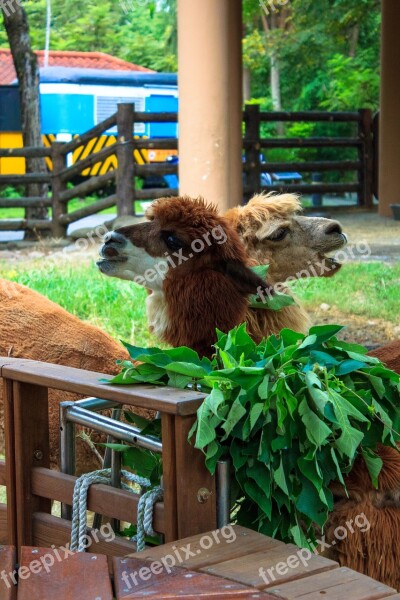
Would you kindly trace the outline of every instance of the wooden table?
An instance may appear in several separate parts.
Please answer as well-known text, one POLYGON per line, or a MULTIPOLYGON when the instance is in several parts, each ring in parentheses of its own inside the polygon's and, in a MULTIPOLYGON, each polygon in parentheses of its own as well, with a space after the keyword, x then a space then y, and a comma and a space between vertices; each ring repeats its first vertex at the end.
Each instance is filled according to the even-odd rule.
POLYGON ((13 547, 0 547, 0 571, 7 574, 0 581, 0 600, 100 600, 149 598, 155 600, 178 598, 182 600, 209 598, 213 600, 246 599, 275 600, 279 599, 294 600, 368 600, 377 599, 400 600, 400 595, 393 589, 347 568, 340 568, 337 563, 289 544, 285 544, 239 526, 234 526, 195 536, 124 557, 108 559, 105 555, 87 553, 64 556, 64 551, 59 551, 60 561, 53 549, 23 547, 21 553, 21 570, 18 586, 13 585, 8 575, 13 569, 15 553, 13 547))

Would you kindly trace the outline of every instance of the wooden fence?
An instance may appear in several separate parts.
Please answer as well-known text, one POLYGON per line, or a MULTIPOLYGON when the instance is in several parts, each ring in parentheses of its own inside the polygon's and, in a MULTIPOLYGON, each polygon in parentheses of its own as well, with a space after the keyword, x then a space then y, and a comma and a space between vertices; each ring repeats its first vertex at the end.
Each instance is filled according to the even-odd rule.
MULTIPOLYGON (((178 150, 177 138, 135 138, 133 134, 135 123, 177 123, 177 113, 151 113, 135 112, 133 104, 120 104, 116 113, 83 134, 66 143, 56 142, 47 148, 0 149, 0 157, 44 157, 53 164, 51 172, 20 175, 0 175, 0 186, 11 185, 50 184, 51 194, 47 197, 25 197, 16 199, 0 198, 0 208, 26 208, 43 207, 52 209, 51 219, 0 220, 0 230, 51 230, 54 237, 64 237, 69 224, 115 205, 118 216, 134 214, 136 200, 150 200, 161 196, 178 194, 178 189, 164 188, 138 189, 137 179, 178 173, 178 165, 165 162, 138 164, 134 160, 135 151, 148 150, 178 150), (116 125, 117 131, 116 141, 95 152, 91 152, 83 158, 79 158, 80 150, 93 146, 99 137, 116 125), (84 198, 91 194, 103 192, 111 188, 114 192, 82 208, 72 211, 68 210, 68 203, 75 198, 84 198), (114 155, 119 166, 100 175, 90 176, 76 183, 87 172, 114 155), (77 158, 73 164, 69 164, 72 153, 77 158)), ((363 109, 352 112, 262 112, 257 105, 247 105, 243 114, 244 126, 244 193, 246 198, 262 190, 296 192, 303 194, 357 193, 358 207, 371 208, 373 204, 373 195, 377 196, 377 143, 378 117, 372 118, 371 110, 363 109), (328 123, 353 125, 356 133, 349 137, 338 136, 322 137, 262 137, 263 124, 274 124, 279 122, 301 123, 328 123), (263 161, 262 154, 274 149, 307 149, 350 149, 355 156, 350 159, 318 160, 301 159, 294 161, 263 161), (336 173, 339 180, 344 173, 353 173, 352 180, 343 182, 273 183, 267 186, 262 186, 261 173, 277 174, 294 171, 302 173, 336 173)))
POLYGON ((52 170, 48 173, 28 173, 24 175, 0 175, 0 185, 11 185, 26 186, 33 183, 49 183, 52 194, 48 197, 29 197, 14 199, 0 198, 0 207, 12 208, 19 207, 28 208, 43 207, 52 208, 51 220, 43 219, 0 220, 0 230, 50 230, 54 237, 64 237, 69 224, 115 205, 118 216, 134 214, 134 201, 152 199, 168 194, 173 195, 179 193, 177 189, 152 188, 147 190, 135 189, 135 177, 145 178, 154 175, 178 174, 178 164, 161 163, 135 164, 134 151, 160 149, 177 150, 177 138, 134 138, 133 133, 135 123, 177 122, 177 113, 151 113, 135 112, 133 104, 119 104, 117 112, 88 131, 66 143, 55 142, 48 148, 0 149, 0 157, 44 157, 51 160, 52 170), (94 143, 100 135, 117 126, 117 137, 116 142, 69 165, 69 155, 94 143), (76 180, 89 168, 100 164, 112 155, 116 156, 118 163, 118 169, 112 168, 104 174, 90 177, 76 184, 76 180), (73 212, 68 211, 68 203, 75 198, 84 198, 90 194, 102 192, 114 186, 115 192, 73 212))
POLYGON ((244 167, 246 178, 245 195, 249 197, 262 190, 308 194, 357 193, 359 207, 371 208, 373 203, 373 192, 377 190, 376 179, 376 161, 374 161, 374 147, 377 153, 377 132, 378 122, 369 109, 362 109, 352 112, 262 112, 257 105, 248 105, 244 113, 245 132, 244 139, 245 162, 244 167), (275 124, 280 122, 301 123, 336 123, 355 124, 357 133, 351 137, 334 136, 326 137, 262 137, 261 130, 263 123, 275 124), (277 148, 282 149, 326 148, 343 149, 352 149, 356 157, 350 160, 337 159, 333 160, 304 160, 298 161, 262 162, 261 152, 277 148), (335 172, 339 174, 353 172, 354 176, 353 181, 330 183, 317 182, 309 183, 276 183, 262 187, 261 176, 263 172, 274 173, 290 172, 317 173, 335 172))
MULTIPOLYGON (((195 420, 196 412, 204 397, 201 393, 187 390, 161 389, 156 386, 108 386, 100 381, 108 376, 63 366, 21 359, 0 358, 0 375, 3 379, 3 395, 6 443, 6 461, 0 462, 0 485, 7 485, 7 505, 0 505, 0 543, 7 543, 20 547, 24 545, 48 547, 64 545, 70 539, 71 521, 51 514, 52 500, 71 505, 76 477, 50 470, 49 453, 49 429, 48 388, 95 396, 124 405, 140 407, 161 412, 164 499, 155 505, 153 521, 154 529, 163 535, 166 542, 214 529, 217 523, 215 478, 205 469, 203 454, 188 443, 188 434, 195 420)), ((90 491, 88 497, 88 510, 127 522, 135 522, 139 496, 124 490, 96 484, 90 491)), ((119 536, 112 542, 100 538, 97 542, 95 538, 91 551, 112 555, 124 555, 135 550, 135 544, 119 536)))

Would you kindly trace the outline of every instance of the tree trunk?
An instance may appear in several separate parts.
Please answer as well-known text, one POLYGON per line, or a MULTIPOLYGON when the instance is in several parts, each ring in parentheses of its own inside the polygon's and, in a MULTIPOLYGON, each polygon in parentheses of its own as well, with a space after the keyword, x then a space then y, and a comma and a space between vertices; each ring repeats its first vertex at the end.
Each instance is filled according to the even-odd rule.
MULTIPOLYGON (((280 69, 278 53, 276 49, 272 48, 270 52, 270 79, 271 95, 272 107, 274 111, 282 111, 280 77, 280 69)), ((277 21, 277 17, 275 13, 272 13, 270 19, 270 25, 268 22, 267 18, 263 13, 261 16, 264 33, 267 37, 272 30, 279 28, 279 25, 277 21)), ((284 136, 284 124, 281 122, 277 122, 276 129, 278 136, 284 136)))
POLYGON ((359 38, 360 30, 359 24, 357 24, 352 27, 349 38, 349 57, 354 58, 355 58, 357 50, 358 42, 359 38))
MULTIPOLYGON (((19 83, 19 89, 21 109, 22 132, 24 146, 43 147, 41 132, 39 86, 39 71, 37 59, 31 48, 28 23, 26 13, 19 3, 13 1, 12 6, 7 4, 2 10, 4 19, 4 23, 19 83)), ((47 171, 44 157, 26 159, 26 171, 39 173, 47 171)), ((48 217, 48 212, 46 208, 26 208, 26 219, 44 219, 48 217)), ((27 187, 27 195, 32 196, 47 196, 47 184, 32 184, 27 187)), ((26 237, 35 239, 34 232, 27 232, 26 237)))
POLYGON ((249 68, 244 67, 243 70, 243 102, 248 102, 251 98, 251 73, 249 68))

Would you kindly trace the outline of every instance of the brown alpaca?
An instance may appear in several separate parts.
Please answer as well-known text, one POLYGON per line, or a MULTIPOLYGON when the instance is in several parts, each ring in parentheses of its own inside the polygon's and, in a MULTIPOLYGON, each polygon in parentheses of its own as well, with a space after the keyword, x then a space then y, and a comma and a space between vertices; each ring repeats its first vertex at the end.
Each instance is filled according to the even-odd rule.
MULTIPOLYGON (((252 264, 269 264, 268 281, 273 286, 279 285, 278 291, 290 292, 284 282, 304 277, 330 277, 336 274, 342 265, 325 254, 340 249, 347 240, 338 221, 316 217, 305 217, 298 214, 302 209, 297 196, 293 194, 260 194, 253 197, 247 205, 233 208, 227 211, 225 217, 236 230, 243 242, 252 264)), ((310 324, 308 315, 300 305, 296 303, 277 311, 249 309, 246 316, 247 328, 250 335, 257 341, 272 334, 278 334, 284 327, 303 332, 308 331, 310 324)))
POLYGON ((369 352, 369 355, 379 358, 388 368, 400 374, 400 340, 395 340, 385 345, 375 349, 369 352))
MULTIPOLYGON (((115 360, 128 358, 126 350, 108 335, 92 325, 83 322, 43 296, 24 286, 0 279, 0 355, 37 360, 112 374, 119 371, 115 360)), ((52 466, 56 466, 58 461, 59 411, 59 403, 64 400, 77 399, 76 395, 50 389, 49 397, 50 450, 52 466)), ((77 468, 78 472, 99 468, 92 450, 79 440, 77 450, 77 468)), ((4 454, 4 425, 2 391, 0 391, 0 451, 4 454)))
POLYGON ((107 275, 135 281, 153 290, 148 299, 148 307, 150 316, 162 340, 173 346, 188 345, 201 355, 210 356, 216 339, 216 328, 227 331, 244 321, 248 304, 248 296, 266 288, 266 283, 246 266, 247 259, 245 250, 237 234, 223 217, 219 216, 215 207, 208 205, 201 199, 193 200, 189 198, 165 198, 154 202, 146 213, 149 222, 122 228, 108 235, 100 251, 103 260, 97 262, 101 272, 107 275))
MULTIPOLYGON (((400 453, 392 448, 380 445, 376 451, 384 463, 378 481, 378 490, 373 487, 364 460, 358 459, 352 471, 345 479, 348 497, 341 485, 336 483, 332 490, 335 496, 334 510, 330 515, 325 531, 327 540, 334 539, 335 528, 363 513, 371 526, 365 533, 358 529, 342 541, 336 540, 336 546, 330 548, 328 556, 341 564, 370 576, 400 591, 400 453)), ((391 370, 400 373, 400 341, 395 341, 367 353, 378 358, 391 370)))

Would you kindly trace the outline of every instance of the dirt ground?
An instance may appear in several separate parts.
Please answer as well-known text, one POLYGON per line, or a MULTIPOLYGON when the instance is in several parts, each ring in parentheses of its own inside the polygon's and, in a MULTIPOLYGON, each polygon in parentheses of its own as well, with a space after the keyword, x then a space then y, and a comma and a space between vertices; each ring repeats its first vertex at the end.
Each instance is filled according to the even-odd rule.
MULTIPOLYGON (((400 221, 395 221, 390 218, 381 217, 375 213, 335 213, 328 216, 336 219, 341 223, 343 230, 347 235, 349 244, 356 244, 361 241, 367 243, 371 252, 369 256, 362 254, 355 260, 385 262, 395 262, 400 260, 400 221)), ((342 339, 362 344, 369 347, 377 346, 400 337, 399 327, 382 319, 373 319, 341 312, 334 307, 330 307, 329 311, 325 311, 319 307, 310 313, 314 324, 342 323, 346 328, 339 335, 342 339)), ((400 313, 400 288, 399 290, 399 315, 400 313)))
MULTIPOLYGON (((348 238, 349 244, 367 243, 371 251, 369 255, 363 253, 355 260, 370 261, 395 262, 400 260, 400 222, 389 218, 380 217, 375 213, 333 212, 327 216, 339 220, 348 238)), ((341 312, 332 306, 327 311, 320 307, 311 312, 312 321, 316 324, 333 323, 342 323, 347 327, 338 335, 343 339, 356 342, 371 347, 376 346, 400 337, 400 327, 393 324, 380 319, 372 319, 341 312)), ((67 255, 72 257, 88 258, 97 255, 96 244, 92 243, 88 251, 84 252, 71 245, 63 249, 52 244, 50 239, 36 244, 13 243, 0 245, 0 260, 4 260, 14 264, 20 261, 50 256, 54 260, 65 260, 67 255)), ((400 288, 399 290, 399 314, 400 312, 400 288)))

